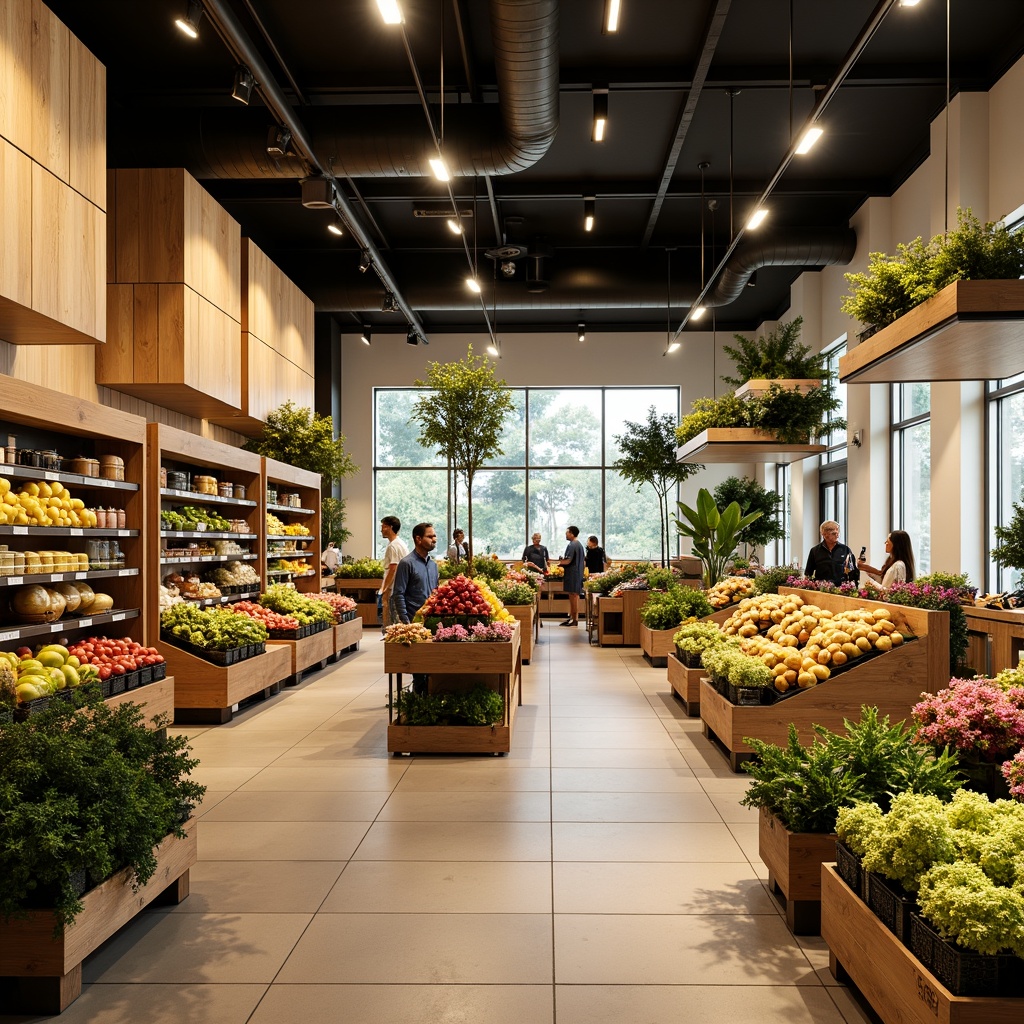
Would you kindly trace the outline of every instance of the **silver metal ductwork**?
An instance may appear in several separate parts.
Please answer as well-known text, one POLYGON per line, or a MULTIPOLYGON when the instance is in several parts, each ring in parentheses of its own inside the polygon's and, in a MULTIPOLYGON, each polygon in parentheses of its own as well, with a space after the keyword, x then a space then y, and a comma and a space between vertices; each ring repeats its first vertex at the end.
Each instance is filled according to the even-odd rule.
MULTIPOLYGON (((557 132, 559 120, 558 0, 491 0, 490 9, 498 98, 498 104, 448 105, 445 109, 444 157, 451 173, 457 176, 512 174, 532 166, 547 152, 557 132)), ((156 166, 185 165, 197 178, 300 178, 307 172, 301 160, 293 155, 274 160, 266 152, 268 113, 257 108, 242 110, 225 108, 198 112, 194 110, 165 111, 138 128, 148 163, 156 166)), ((368 178, 430 176, 431 138, 420 104, 307 107, 300 114, 319 164, 339 177, 368 178)), ((131 153, 120 157, 131 162, 131 153)))

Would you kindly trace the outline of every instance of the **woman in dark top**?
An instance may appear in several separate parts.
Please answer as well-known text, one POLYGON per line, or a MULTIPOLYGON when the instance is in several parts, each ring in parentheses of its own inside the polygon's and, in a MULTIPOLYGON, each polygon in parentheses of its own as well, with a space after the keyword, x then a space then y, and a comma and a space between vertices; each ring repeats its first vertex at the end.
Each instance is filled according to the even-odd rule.
POLYGON ((592 535, 588 537, 587 546, 585 553, 585 567, 591 575, 604 572, 609 562, 604 549, 599 546, 598 536, 592 535))

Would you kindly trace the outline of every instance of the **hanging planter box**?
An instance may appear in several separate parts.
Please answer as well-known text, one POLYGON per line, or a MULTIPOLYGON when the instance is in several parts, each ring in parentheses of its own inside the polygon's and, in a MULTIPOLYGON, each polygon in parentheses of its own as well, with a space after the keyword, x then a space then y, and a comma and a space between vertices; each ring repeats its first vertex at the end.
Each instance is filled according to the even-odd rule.
POLYGON ((750 428, 708 428, 677 449, 677 461, 687 463, 709 464, 716 463, 778 463, 787 464, 826 452, 824 445, 782 443, 773 432, 750 428))
POLYGON ((773 385, 777 386, 790 391, 806 392, 823 385, 824 381, 816 379, 750 379, 735 391, 735 397, 742 399, 758 397, 767 393, 773 385))
POLYGON ((979 281, 955 281, 890 325, 886 326, 840 358, 839 377, 841 383, 893 383, 897 382, 983 380, 1006 378, 1024 370, 1024 280, 979 281))

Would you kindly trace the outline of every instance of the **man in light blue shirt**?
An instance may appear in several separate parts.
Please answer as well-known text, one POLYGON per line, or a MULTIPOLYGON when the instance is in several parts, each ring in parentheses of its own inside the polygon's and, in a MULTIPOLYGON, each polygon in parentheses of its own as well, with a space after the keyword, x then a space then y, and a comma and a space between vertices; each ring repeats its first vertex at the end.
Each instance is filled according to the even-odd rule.
POLYGON ((437 536, 433 524, 421 523, 413 528, 412 535, 414 550, 399 562, 392 590, 394 608, 401 623, 410 623, 413 617, 438 585, 438 569, 430 554, 436 548, 437 536))

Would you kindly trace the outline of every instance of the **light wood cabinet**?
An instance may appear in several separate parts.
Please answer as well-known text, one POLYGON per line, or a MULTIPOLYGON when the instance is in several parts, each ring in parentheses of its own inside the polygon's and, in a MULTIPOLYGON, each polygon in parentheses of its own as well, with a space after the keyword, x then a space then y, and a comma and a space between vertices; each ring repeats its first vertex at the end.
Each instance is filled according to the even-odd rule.
MULTIPOLYGON (((24 197, 31 194, 32 164, 26 155, 0 137, 0 222, 3 226, 0 234, 0 322, 3 318, 2 311, 4 300, 22 307, 30 307, 32 296, 32 230, 31 205, 24 202, 24 197)), ((0 104, 2 100, 3 83, 0 82, 0 104)))
POLYGON ((114 170, 107 178, 110 208, 107 307, 109 321, 108 344, 97 353, 97 383, 193 416, 230 423, 241 411, 243 390, 240 275, 240 227, 186 171, 179 169, 114 170))
POLYGON ((86 48, 82 43, 72 36, 70 40, 70 161, 68 184, 102 210, 106 210, 106 69, 86 48))
POLYGON ((31 143, 28 152, 33 159, 65 182, 70 181, 70 66, 71 38, 69 30, 54 16, 41 0, 31 0, 31 143))
POLYGON ((0 135, 27 154, 32 148, 32 18, 25 15, 29 5, 23 0, 0 0, 0 109, 0 135))

